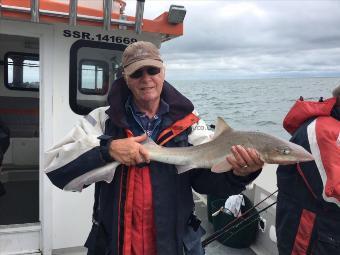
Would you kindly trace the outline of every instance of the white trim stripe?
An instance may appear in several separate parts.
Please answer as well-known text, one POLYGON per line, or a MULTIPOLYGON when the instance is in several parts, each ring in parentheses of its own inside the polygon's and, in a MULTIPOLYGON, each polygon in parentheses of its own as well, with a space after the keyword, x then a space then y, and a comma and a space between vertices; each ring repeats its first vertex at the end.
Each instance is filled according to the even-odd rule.
POLYGON ((324 200, 328 202, 335 203, 339 208, 340 206, 340 201, 333 197, 328 197, 325 193, 325 188, 327 180, 327 175, 324 166, 322 162, 320 151, 317 140, 316 133, 316 118, 314 121, 310 123, 307 129, 308 138, 311 151, 313 156, 322 180, 323 186, 323 191, 322 195, 324 200))
POLYGON ((77 125, 60 141, 47 151, 45 153, 45 173, 48 173, 57 169, 73 161, 79 157, 83 154, 89 151, 95 147, 100 145, 98 137, 104 133, 105 125, 105 121, 109 118, 105 111, 109 108, 107 107, 101 107, 94 110, 86 117, 79 120, 77 125))

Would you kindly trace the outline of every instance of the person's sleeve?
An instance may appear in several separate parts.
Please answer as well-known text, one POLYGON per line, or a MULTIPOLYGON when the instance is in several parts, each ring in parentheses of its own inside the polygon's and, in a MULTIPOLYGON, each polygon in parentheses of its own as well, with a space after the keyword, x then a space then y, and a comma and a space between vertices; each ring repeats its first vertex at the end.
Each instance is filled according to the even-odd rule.
POLYGON ((111 182, 118 162, 112 162, 108 154, 107 143, 102 142, 110 138, 103 136, 105 124, 108 117, 105 112, 106 107, 102 107, 96 109, 80 120, 76 126, 59 142, 50 149, 45 152, 45 172, 52 183, 60 189, 76 191, 80 191, 85 187, 97 181, 102 181, 111 182))
MULTIPOLYGON (((261 173, 261 169, 247 176, 237 176, 231 171, 223 173, 215 173, 208 169, 193 169, 187 173, 190 174, 191 183, 194 190, 202 194, 212 194, 220 196, 236 194, 240 193, 244 190, 246 185, 250 183, 261 173)), ((209 130, 204 120, 200 119, 198 123, 192 126, 192 132, 190 133, 188 138, 189 144, 193 145, 193 146, 205 143, 211 141, 214 134, 213 130, 209 130)), ((195 111, 193 111, 195 115, 199 114, 195 111)))

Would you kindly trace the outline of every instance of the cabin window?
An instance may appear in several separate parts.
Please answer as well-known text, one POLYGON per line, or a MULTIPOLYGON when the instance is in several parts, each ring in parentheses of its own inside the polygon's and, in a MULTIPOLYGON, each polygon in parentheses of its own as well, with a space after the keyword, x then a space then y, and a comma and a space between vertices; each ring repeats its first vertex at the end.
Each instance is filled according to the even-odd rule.
POLYGON ((118 78, 121 77, 121 66, 122 54, 127 45, 111 43, 96 42, 85 40, 78 40, 72 45, 70 50, 69 75, 69 101, 71 109, 76 113, 84 115, 96 108, 106 106, 107 104, 107 96, 109 92, 111 84, 118 78))
POLYGON ((103 61, 95 60, 82 60, 79 66, 80 66, 79 75, 80 73, 79 82, 79 89, 81 93, 89 95, 106 95, 108 88, 108 79, 109 75, 108 70, 108 63, 103 61))
POLYGON ((7 88, 15 90, 26 90, 35 91, 39 90, 39 84, 40 86, 39 77, 39 55, 26 53, 8 52, 5 56, 5 63, 4 65, 5 69, 5 73, 4 77, 5 79, 4 83, 7 88))

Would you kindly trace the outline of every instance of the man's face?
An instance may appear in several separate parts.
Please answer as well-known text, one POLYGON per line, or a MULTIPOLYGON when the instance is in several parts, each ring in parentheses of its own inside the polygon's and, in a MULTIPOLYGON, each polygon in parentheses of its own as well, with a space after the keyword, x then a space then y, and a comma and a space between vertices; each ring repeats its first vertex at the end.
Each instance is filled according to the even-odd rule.
POLYGON ((164 79, 165 75, 164 68, 161 69, 154 67, 147 66, 139 69, 129 76, 125 75, 126 82, 128 87, 131 91, 133 95, 135 100, 139 102, 150 102, 159 99, 162 91, 164 79))

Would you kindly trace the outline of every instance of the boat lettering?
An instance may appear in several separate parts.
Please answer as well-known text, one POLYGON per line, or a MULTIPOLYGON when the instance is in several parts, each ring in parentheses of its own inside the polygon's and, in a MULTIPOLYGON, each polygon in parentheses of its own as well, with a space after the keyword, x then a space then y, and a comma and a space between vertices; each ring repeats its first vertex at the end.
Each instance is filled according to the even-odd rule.
POLYGON ((75 31, 67 30, 63 30, 63 35, 64 37, 75 38, 84 39, 82 40, 98 41, 112 43, 122 44, 126 44, 127 45, 137 41, 137 39, 135 38, 124 37, 120 36, 116 36, 104 34, 96 33, 96 34, 88 32, 75 31))

